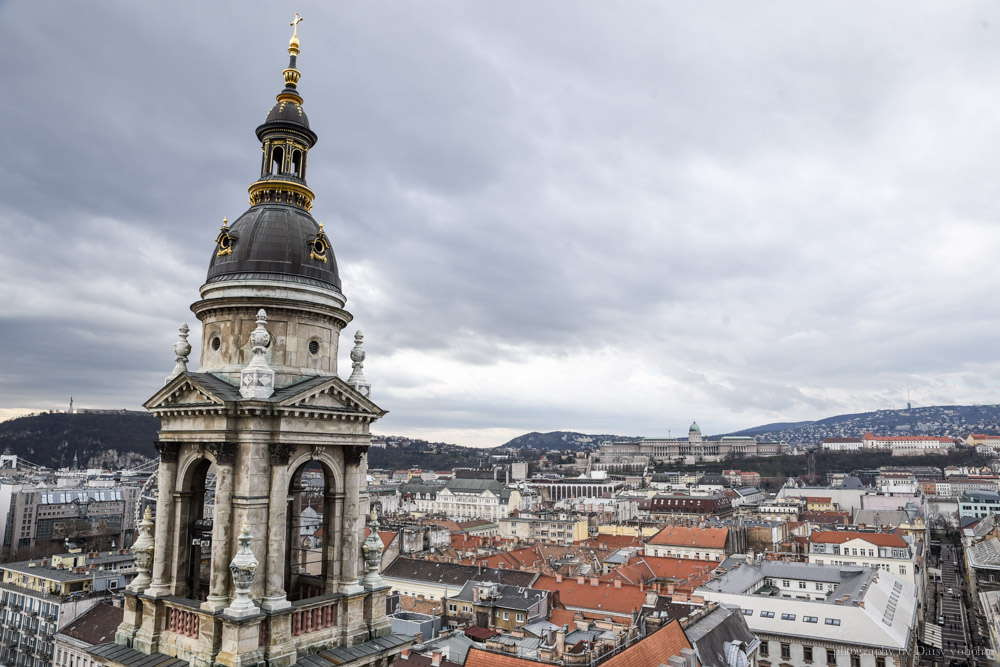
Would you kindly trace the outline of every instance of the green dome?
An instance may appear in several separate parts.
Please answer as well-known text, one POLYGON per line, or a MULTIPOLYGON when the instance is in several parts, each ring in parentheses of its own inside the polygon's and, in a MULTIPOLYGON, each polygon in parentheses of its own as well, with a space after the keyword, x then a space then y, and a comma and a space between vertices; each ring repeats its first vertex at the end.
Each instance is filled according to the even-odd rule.
POLYGON ((689 429, 689 432, 700 432, 701 430, 697 423, 693 422, 689 429))

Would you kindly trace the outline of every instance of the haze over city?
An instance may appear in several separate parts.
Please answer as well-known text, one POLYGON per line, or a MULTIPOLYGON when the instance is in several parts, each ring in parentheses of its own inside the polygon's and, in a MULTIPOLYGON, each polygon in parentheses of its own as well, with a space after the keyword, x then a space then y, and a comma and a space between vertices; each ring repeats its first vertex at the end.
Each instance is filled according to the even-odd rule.
POLYGON ((330 235, 353 316, 340 353, 342 376, 354 329, 366 332, 367 375, 378 403, 390 411, 375 431, 471 445, 496 445, 527 431, 557 429, 635 435, 681 434, 694 419, 708 432, 904 405, 908 391, 914 405, 998 403, 997 312, 993 306, 1000 240, 994 183, 1000 142, 1000 7, 990 3, 695 4, 691 3, 301 3, 297 7, 228 2, 205 5, 12 1, 0 5, 5 123, 0 128, 0 337, 6 350, 0 380, 0 418, 67 406, 139 409, 173 367, 172 345, 181 322, 189 322, 196 351, 199 328, 192 312, 221 221, 245 211, 261 148, 253 134, 279 89, 287 13, 303 14, 300 93, 320 141, 310 155, 310 183, 318 195, 313 214, 330 235))

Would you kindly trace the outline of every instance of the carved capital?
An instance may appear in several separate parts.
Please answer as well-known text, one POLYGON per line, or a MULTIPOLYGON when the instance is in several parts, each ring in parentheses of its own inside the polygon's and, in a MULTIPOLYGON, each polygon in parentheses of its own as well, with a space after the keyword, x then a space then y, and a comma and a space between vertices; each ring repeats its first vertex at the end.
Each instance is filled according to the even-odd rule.
POLYGON ((281 443, 270 443, 269 447, 270 461, 271 465, 287 465, 294 450, 294 446, 289 444, 281 443))
POLYGON ((212 454, 218 464, 234 464, 238 449, 237 443, 233 442, 216 442, 207 444, 207 451, 212 454))
POLYGON ((343 449, 344 460, 346 465, 352 465, 356 466, 360 464, 362 457, 367 454, 368 446, 361 446, 356 445, 352 446, 344 446, 343 449))
POLYGON ((178 461, 179 449, 178 443, 166 441, 158 441, 153 443, 159 453, 161 462, 170 463, 175 463, 178 461))

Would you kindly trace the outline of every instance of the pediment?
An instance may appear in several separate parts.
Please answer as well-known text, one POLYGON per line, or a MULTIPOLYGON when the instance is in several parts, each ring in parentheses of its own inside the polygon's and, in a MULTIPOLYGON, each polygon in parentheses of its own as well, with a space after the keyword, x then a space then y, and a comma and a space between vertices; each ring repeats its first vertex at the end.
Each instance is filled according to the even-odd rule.
POLYGON ((310 380, 284 388, 275 393, 280 407, 340 411, 346 411, 370 413, 375 416, 382 416, 386 412, 338 377, 329 377, 310 380), (277 393, 286 394, 279 397, 277 393))
POLYGON ((145 407, 150 410, 190 407, 222 406, 225 402, 225 398, 205 383, 201 382, 191 374, 185 373, 174 378, 145 403, 145 407))

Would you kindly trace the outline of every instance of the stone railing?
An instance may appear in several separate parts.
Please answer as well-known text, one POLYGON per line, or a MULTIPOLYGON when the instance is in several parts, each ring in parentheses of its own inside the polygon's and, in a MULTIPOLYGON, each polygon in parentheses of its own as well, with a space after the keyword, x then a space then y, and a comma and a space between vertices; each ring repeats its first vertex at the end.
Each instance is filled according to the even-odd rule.
POLYGON ((339 601, 333 601, 325 604, 307 609, 303 609, 293 612, 291 623, 291 635, 295 637, 330 628, 336 625, 337 621, 339 601))
POLYGON ((195 638, 199 637, 200 631, 199 627, 200 623, 200 618, 197 613, 178 609, 171 607, 166 607, 166 630, 189 637, 195 638))

